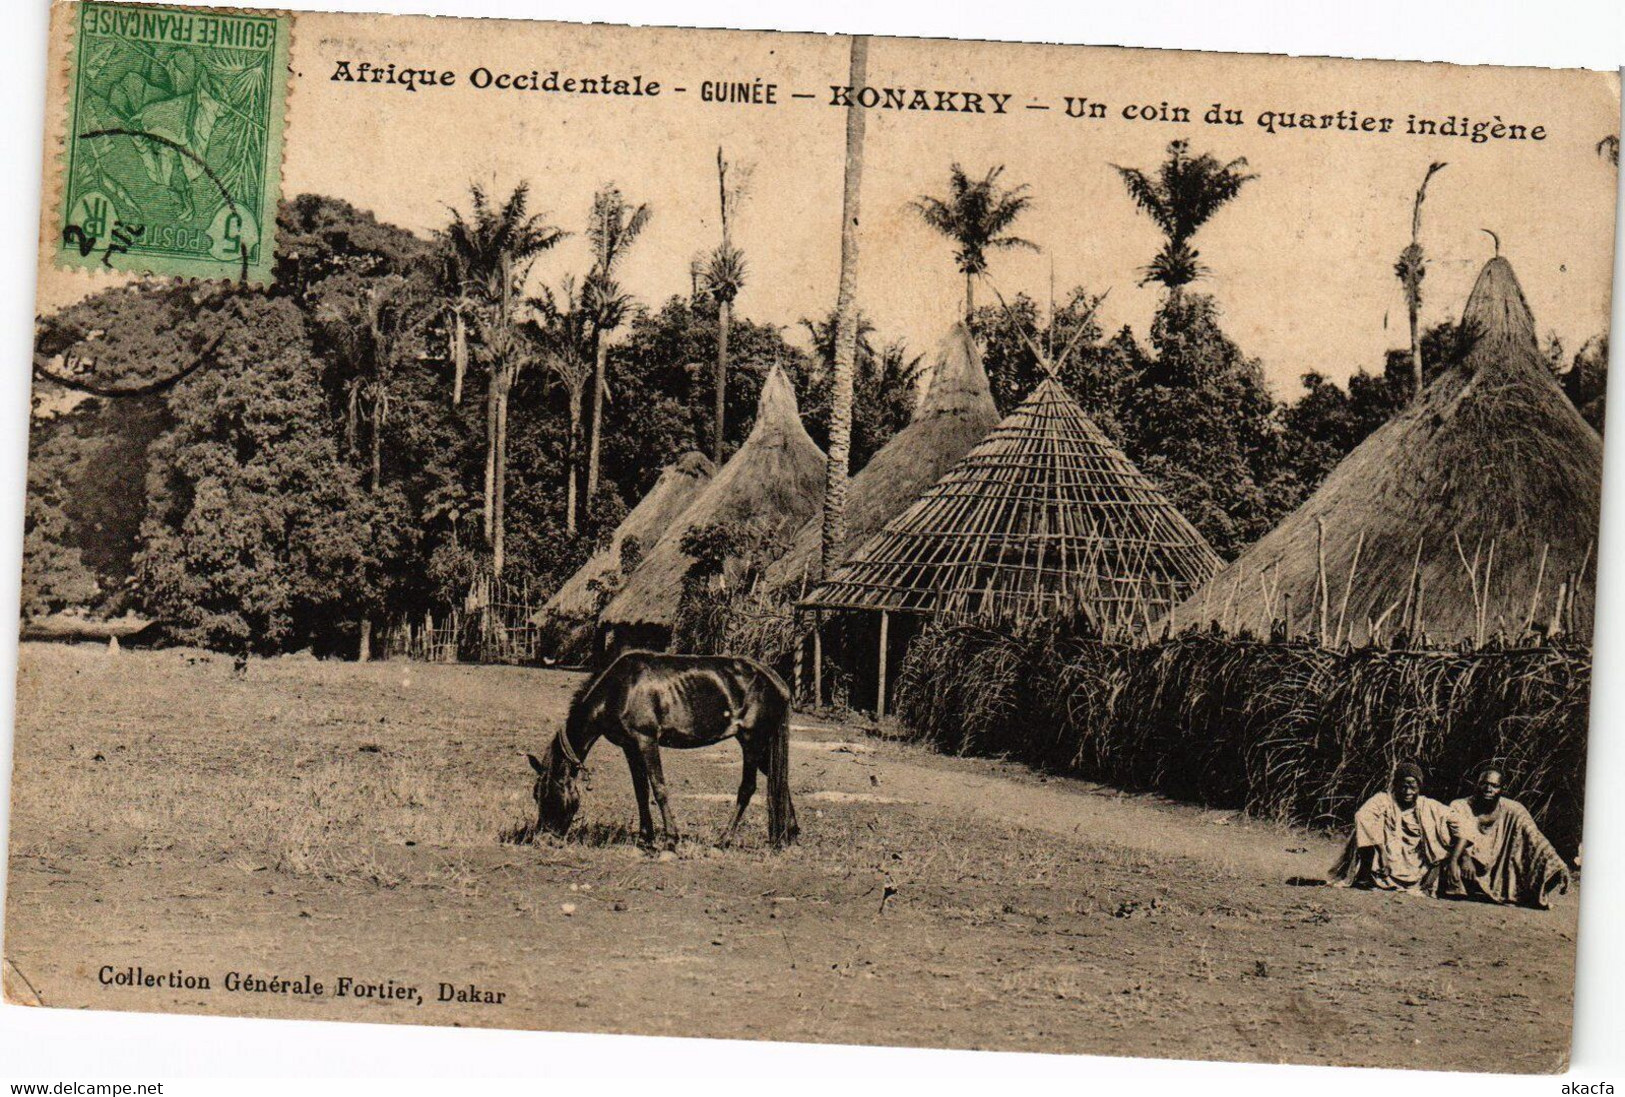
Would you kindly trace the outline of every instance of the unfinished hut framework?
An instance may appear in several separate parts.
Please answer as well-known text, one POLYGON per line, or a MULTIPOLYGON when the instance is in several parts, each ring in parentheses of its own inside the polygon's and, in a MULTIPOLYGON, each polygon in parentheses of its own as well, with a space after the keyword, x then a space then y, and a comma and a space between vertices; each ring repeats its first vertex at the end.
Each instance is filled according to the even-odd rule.
MULTIPOLYGON (((1150 480, 1108 438, 1053 377, 1045 377, 1020 406, 907 509, 861 546, 800 604, 815 611, 872 611, 878 614, 878 712, 884 712, 892 614, 1019 623, 1054 615, 1082 616, 1105 636, 1141 631, 1210 578, 1222 563, 1203 537, 1150 480)), ((814 647, 814 674, 821 674, 822 652, 814 647)))

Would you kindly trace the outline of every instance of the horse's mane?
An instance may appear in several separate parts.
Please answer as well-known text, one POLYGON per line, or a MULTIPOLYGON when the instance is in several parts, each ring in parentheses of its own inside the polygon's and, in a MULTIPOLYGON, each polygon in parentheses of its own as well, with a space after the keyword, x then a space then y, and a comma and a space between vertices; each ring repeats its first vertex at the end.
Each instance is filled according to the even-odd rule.
POLYGON ((567 732, 574 726, 582 709, 582 704, 588 694, 609 672, 626 653, 621 653, 606 666, 585 677, 573 691, 567 704, 565 726, 560 730, 567 732))
POLYGON ((573 711, 602 676, 603 671, 588 675, 573 691, 567 705, 567 711, 573 711))

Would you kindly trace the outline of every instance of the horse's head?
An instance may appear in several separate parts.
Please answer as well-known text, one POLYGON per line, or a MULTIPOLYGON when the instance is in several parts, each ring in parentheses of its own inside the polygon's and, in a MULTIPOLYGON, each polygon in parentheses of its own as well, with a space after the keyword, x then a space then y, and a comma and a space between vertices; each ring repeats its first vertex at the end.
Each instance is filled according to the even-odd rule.
POLYGON ((532 755, 526 755, 536 775, 532 793, 538 809, 538 830, 545 830, 561 836, 567 833, 580 806, 579 781, 582 767, 566 758, 556 738, 549 746, 545 763, 532 755))

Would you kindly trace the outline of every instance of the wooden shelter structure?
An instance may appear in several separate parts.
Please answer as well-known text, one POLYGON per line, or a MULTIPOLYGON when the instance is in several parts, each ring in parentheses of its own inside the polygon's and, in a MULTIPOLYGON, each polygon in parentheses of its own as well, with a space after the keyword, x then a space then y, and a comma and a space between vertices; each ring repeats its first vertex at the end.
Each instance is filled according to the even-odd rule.
POLYGON ((532 620, 538 625, 551 618, 583 620, 597 615, 606 585, 612 583, 623 567, 625 553, 635 545, 639 559, 657 544, 670 526, 689 508, 713 477, 715 467, 704 454, 692 450, 664 468, 652 487, 618 525, 607 545, 595 553, 550 597, 532 620))
POLYGON ((686 576, 694 561, 682 548, 683 535, 695 527, 732 522, 749 523, 766 536, 785 536, 805 523, 821 506, 826 457, 806 431, 800 419, 795 392, 781 368, 775 364, 764 383, 754 424, 745 442, 655 543, 599 618, 605 644, 612 649, 630 644, 660 648, 669 643, 686 576))
POLYGON ((1412 645, 1517 641, 1532 633, 1572 632, 1589 636, 1592 626, 1595 544, 1600 518, 1601 440, 1562 393, 1540 353, 1535 322, 1510 262, 1498 255, 1485 263, 1462 314, 1472 348, 1413 402, 1354 449, 1303 504, 1174 612, 1174 625, 1197 623, 1264 637, 1281 628, 1331 646, 1368 644, 1403 636, 1412 645))
MULTIPOLYGON (((909 424, 877 451, 849 483, 846 496, 847 539, 837 563, 911 503, 996 426, 999 417, 979 351, 970 330, 960 321, 951 328, 939 347, 922 396, 909 424)), ((768 583, 772 588, 804 594, 821 573, 822 523, 817 514, 799 530, 786 553, 767 570, 768 583)))
POLYGON ((915 618, 946 616, 1019 622, 1054 614, 1082 613, 1105 633, 1145 627, 1210 578, 1222 562, 1199 532, 1083 411, 1052 374, 1044 377, 1021 405, 911 505, 860 546, 799 604, 814 611, 871 612, 879 614, 879 711, 884 711, 891 617, 900 614, 915 618))

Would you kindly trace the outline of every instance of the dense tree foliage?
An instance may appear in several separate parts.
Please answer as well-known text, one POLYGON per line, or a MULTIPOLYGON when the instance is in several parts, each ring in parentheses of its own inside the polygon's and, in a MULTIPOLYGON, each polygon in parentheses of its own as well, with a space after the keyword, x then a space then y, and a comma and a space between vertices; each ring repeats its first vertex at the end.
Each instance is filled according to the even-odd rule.
POLYGON ((1560 374, 1559 379, 1566 393, 1589 424, 1601 434, 1603 430, 1607 377, 1609 342, 1607 334, 1589 339, 1575 355, 1570 368, 1560 374))
MULTIPOLYGON (((492 378, 506 385, 506 579, 544 595, 581 564, 676 457, 713 446, 719 303, 704 291, 650 306, 628 297, 622 324, 605 332, 600 484, 570 518, 571 484, 586 485, 580 366, 595 368, 594 326, 572 283, 511 306, 521 321, 503 351, 515 368, 492 371, 469 303, 448 294, 445 249, 332 198, 300 196, 282 207, 276 281, 265 291, 166 283, 107 290, 39 321, 22 601, 29 616, 78 607, 153 616, 172 640, 231 650, 355 653, 367 627, 459 607, 494 561, 485 526, 492 378), (147 395, 103 398, 85 390, 135 386, 147 395)), ((1311 372, 1302 395, 1283 405, 1265 390, 1259 365, 1225 336, 1214 301, 1187 288, 1167 295, 1143 341, 1126 328, 1108 335, 1095 319, 1096 295, 1078 288, 1051 310, 1022 295, 971 317, 1001 412, 1019 404, 1050 364, 1093 418, 1228 556, 1271 526, 1410 396, 1408 351, 1393 350, 1377 372, 1357 371, 1344 386, 1311 372)), ((806 318, 794 335, 743 316, 732 317, 722 452, 730 456, 746 438, 766 374, 777 364, 789 376, 811 437, 828 442, 834 327, 828 315, 806 318)), ((910 419, 919 394, 922 355, 860 323, 851 465, 855 472, 910 419)), ((1581 412, 1600 426, 1607 342, 1595 339, 1554 372, 1581 412)), ((1428 331, 1422 345, 1430 378, 1461 356, 1470 338, 1448 324, 1428 331)))
MULTIPOLYGON (((620 338, 606 343, 601 482, 571 531, 566 521, 571 468, 586 447, 571 447, 569 393, 546 357, 557 352, 543 293, 524 305, 529 318, 507 352, 523 369, 482 369, 481 333, 465 324, 467 399, 452 401, 457 385, 456 312, 447 298, 444 249, 336 200, 302 195, 282 208, 276 281, 268 291, 153 286, 107 290, 41 321, 37 349, 43 372, 113 388, 159 383, 161 390, 139 398, 99 398, 40 380, 31 448, 25 599, 30 616, 81 606, 109 613, 131 608, 159 619, 170 639, 228 649, 355 651, 364 622, 388 622, 461 605, 476 577, 492 569, 490 542, 482 531, 492 377, 507 389, 506 579, 544 594, 582 563, 670 462, 691 449, 710 450, 719 307, 712 297, 672 298, 653 311, 628 298, 620 338)), ((810 354, 776 328, 739 317, 732 324, 724 454, 735 451, 750 429, 762 383, 775 363, 789 374, 815 440, 827 436, 830 373, 819 335, 810 354)), ((860 464, 909 419, 917 386, 918 360, 895 341, 860 355, 857 437, 860 464)), ((591 366, 594 330, 586 313, 574 329, 591 366)))
POLYGON ((287 301, 244 296, 235 306, 215 364, 176 387, 168 403, 176 424, 150 448, 146 508, 133 569, 139 607, 165 622, 175 639, 228 650, 268 653, 306 645, 329 646, 343 635, 333 625, 352 620, 377 598, 378 555, 393 555, 390 538, 381 535, 382 515, 370 507, 360 473, 342 460, 332 432, 313 428, 325 415, 320 365, 312 352, 298 308, 287 301))

